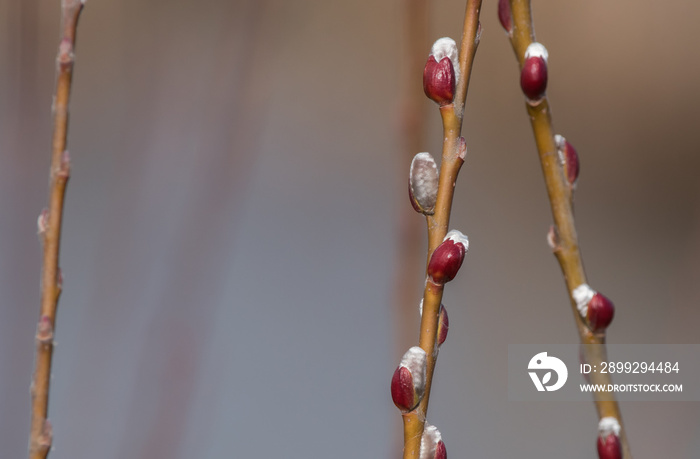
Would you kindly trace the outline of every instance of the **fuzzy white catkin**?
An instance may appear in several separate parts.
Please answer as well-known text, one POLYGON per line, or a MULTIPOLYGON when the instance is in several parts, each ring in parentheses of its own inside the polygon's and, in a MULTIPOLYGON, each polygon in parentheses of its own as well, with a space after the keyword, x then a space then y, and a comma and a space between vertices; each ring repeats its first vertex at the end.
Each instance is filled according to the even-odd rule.
POLYGON ((454 40, 448 37, 444 37, 436 40, 431 49, 431 53, 437 62, 440 62, 444 57, 448 57, 452 63, 455 75, 455 82, 459 82, 460 72, 458 54, 458 49, 454 40))
POLYGON ((537 42, 533 42, 527 47, 525 54, 525 59, 532 57, 539 57, 543 58, 546 63, 548 60, 548 52, 545 46, 537 42))
POLYGON ((585 318, 587 317, 588 305, 591 300, 596 293, 589 285, 584 283, 575 288, 572 292, 572 296, 582 317, 585 318))
POLYGON ((618 437, 620 433, 621 427, 617 419, 613 417, 604 417, 600 419, 598 427, 599 433, 603 437, 607 436, 612 433, 618 437))
POLYGON ((400 363, 400 367, 406 367, 411 372, 413 385, 415 391, 422 396, 425 386, 427 359, 427 354, 423 349, 417 346, 413 346, 404 354, 400 363))
POLYGON ((420 459, 433 459, 435 455, 436 451, 437 444, 442 440, 441 435, 439 431, 435 426, 425 423, 424 432, 421 440, 420 459))

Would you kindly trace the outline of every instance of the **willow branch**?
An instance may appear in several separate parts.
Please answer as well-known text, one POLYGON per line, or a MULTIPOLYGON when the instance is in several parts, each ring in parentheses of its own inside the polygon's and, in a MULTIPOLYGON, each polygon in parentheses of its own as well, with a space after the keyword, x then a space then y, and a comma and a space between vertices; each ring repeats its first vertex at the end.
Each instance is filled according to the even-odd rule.
MULTIPOLYGON (((526 106, 534 134, 554 221, 554 227, 550 235, 550 243, 561 268, 569 295, 573 314, 587 362, 593 365, 598 365, 607 358, 605 348, 605 330, 594 330, 590 322, 583 317, 574 293, 576 288, 587 284, 576 231, 573 208, 573 186, 567 179, 566 174, 559 156, 552 123, 551 112, 547 98, 545 94, 538 100, 527 100, 526 106)), ((522 70, 525 63, 526 50, 535 40, 529 0, 510 0, 510 8, 512 15, 512 30, 507 30, 517 59, 522 70)), ((618 404, 614 396, 609 394, 596 394, 594 400, 599 419, 611 417, 617 419, 620 426, 620 438, 624 458, 631 458, 631 454, 618 404)), ((609 374, 591 375, 593 384, 610 384, 609 374)))
MULTIPOLYGON (((443 142, 438 191, 434 214, 427 216, 429 247, 427 258, 428 262, 433 252, 446 236, 449 224, 455 186, 458 174, 464 160, 464 154, 461 133, 465 101, 472 67, 479 40, 480 27, 479 20, 481 0, 468 0, 467 3, 459 59, 460 78, 457 82, 454 103, 440 107, 443 126, 443 142)), ((428 408, 433 375, 438 353, 437 337, 440 309, 444 287, 427 281, 423 297, 423 310, 420 328, 419 345, 427 354, 427 362, 425 392, 421 401, 414 410, 403 414, 404 434, 404 459, 418 459, 428 408)))
POLYGON ((31 388, 32 405, 29 459, 46 459, 52 444, 52 428, 47 416, 48 412, 49 392, 57 304, 61 291, 61 275, 59 265, 59 251, 63 209, 66 185, 70 174, 70 161, 66 148, 68 124, 68 106, 71 88, 77 22, 84 3, 81 0, 62 0, 62 37, 59 45, 57 59, 57 80, 53 106, 53 132, 50 174, 49 208, 39 216, 39 230, 43 245, 43 262, 41 280, 41 300, 40 319, 37 326, 35 366, 31 388))

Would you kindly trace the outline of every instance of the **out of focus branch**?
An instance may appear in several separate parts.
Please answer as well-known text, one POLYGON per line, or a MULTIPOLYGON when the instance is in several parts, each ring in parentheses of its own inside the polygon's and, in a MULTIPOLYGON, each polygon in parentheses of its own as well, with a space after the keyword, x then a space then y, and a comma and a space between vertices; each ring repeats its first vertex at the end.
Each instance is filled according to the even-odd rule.
POLYGON ((83 7, 82 0, 62 0, 62 37, 59 45, 57 59, 57 80, 53 106, 53 132, 50 175, 49 207, 40 215, 38 223, 40 237, 43 243, 43 262, 41 280, 41 306, 39 322, 37 326, 35 366, 31 388, 32 402, 31 426, 29 452, 29 459, 46 459, 52 444, 52 428, 47 416, 55 324, 57 306, 62 286, 62 278, 59 266, 59 252, 63 209, 66 185, 70 175, 70 158, 66 149, 68 125, 68 105, 70 97, 77 23, 83 7))

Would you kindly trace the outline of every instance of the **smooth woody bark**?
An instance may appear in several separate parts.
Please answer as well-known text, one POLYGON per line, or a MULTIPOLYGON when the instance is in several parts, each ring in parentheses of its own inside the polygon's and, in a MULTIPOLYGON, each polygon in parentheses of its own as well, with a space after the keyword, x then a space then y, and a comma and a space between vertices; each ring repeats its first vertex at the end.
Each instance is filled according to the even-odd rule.
MULTIPOLYGON (((465 101, 472 67, 479 40, 480 25, 479 20, 481 0, 468 0, 467 3, 459 57, 460 79, 457 83, 454 103, 440 107, 444 138, 437 199, 434 215, 427 216, 429 247, 427 258, 428 262, 436 247, 442 242, 448 230, 455 185, 459 171, 464 160, 460 155, 461 145, 460 139, 465 101)), ((423 311, 420 328, 419 345, 428 354, 425 393, 417 408, 410 412, 403 414, 404 432, 404 459, 419 459, 421 441, 428 409, 432 379, 438 352, 437 339, 440 306, 444 287, 427 281, 423 298, 423 311)))
POLYGON ((57 80, 53 108, 54 124, 51 156, 49 205, 48 210, 40 218, 40 234, 43 244, 43 261, 41 281, 41 307, 40 318, 37 328, 35 366, 31 387, 32 409, 29 454, 29 459, 46 459, 52 444, 52 428, 47 418, 52 355, 57 305, 61 290, 61 275, 59 267, 59 253, 63 208, 66 186, 70 173, 70 160, 66 148, 68 124, 68 106, 71 88, 76 30, 78 19, 84 4, 79 0, 62 0, 62 36, 59 46, 57 60, 57 80))

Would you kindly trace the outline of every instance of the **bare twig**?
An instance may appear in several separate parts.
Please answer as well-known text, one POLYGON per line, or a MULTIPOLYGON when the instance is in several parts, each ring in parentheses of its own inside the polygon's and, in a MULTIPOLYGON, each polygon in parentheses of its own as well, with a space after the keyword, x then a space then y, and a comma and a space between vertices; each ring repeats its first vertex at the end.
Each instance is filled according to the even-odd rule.
MULTIPOLYGON (((461 76, 457 81, 454 102, 440 107, 443 126, 443 146, 438 188, 434 214, 426 216, 428 231, 429 247, 427 259, 431 259, 432 254, 445 237, 448 229, 455 185, 458 173, 464 161, 465 146, 460 136, 465 102, 471 70, 479 40, 480 29, 479 18, 481 0, 468 0, 467 3, 459 59, 459 71, 461 76)), ((403 414, 404 432, 404 459, 415 459, 419 458, 429 401, 432 378, 437 357, 437 335, 443 286, 427 281, 423 297, 423 310, 420 328, 419 346, 427 355, 426 374, 424 394, 418 406, 411 411, 403 414)))
MULTIPOLYGON (((526 106, 531 122, 544 176, 553 216, 554 224, 548 239, 562 270, 571 301, 572 310, 587 362, 594 365, 606 360, 605 341, 605 328, 597 327, 591 317, 584 314, 585 307, 590 307, 590 297, 582 299, 580 294, 581 288, 593 292, 588 288, 579 247, 573 212, 573 186, 578 167, 578 160, 576 155, 568 160, 575 161, 576 173, 567 170, 566 158, 560 158, 563 146, 558 144, 553 128, 551 114, 546 94, 542 93, 540 97, 533 97, 524 86, 527 98, 526 106)), ((526 52, 535 41, 531 13, 530 0, 509 0, 501 0, 499 16, 509 36, 516 56, 522 70, 526 62, 526 52)), ((615 419, 619 425, 619 436, 622 446, 623 457, 632 458, 623 424, 620 410, 614 395, 596 393, 594 400, 599 419, 615 419)), ((593 384, 609 384, 609 374, 597 373, 590 376, 593 384)), ((544 72, 544 83, 546 86, 546 66, 544 72)))
POLYGON ((58 70, 56 88, 53 106, 54 124, 51 160, 49 206, 39 217, 39 230, 43 243, 43 263, 41 281, 41 307, 40 318, 37 328, 35 366, 31 388, 32 402, 31 428, 29 450, 29 459, 46 459, 52 444, 52 427, 47 417, 56 312, 62 282, 59 264, 59 252, 63 207, 66 186, 70 173, 70 159, 66 149, 68 122, 68 108, 71 86, 77 22, 84 3, 80 0, 62 0, 62 37, 58 49, 57 64, 58 70))

